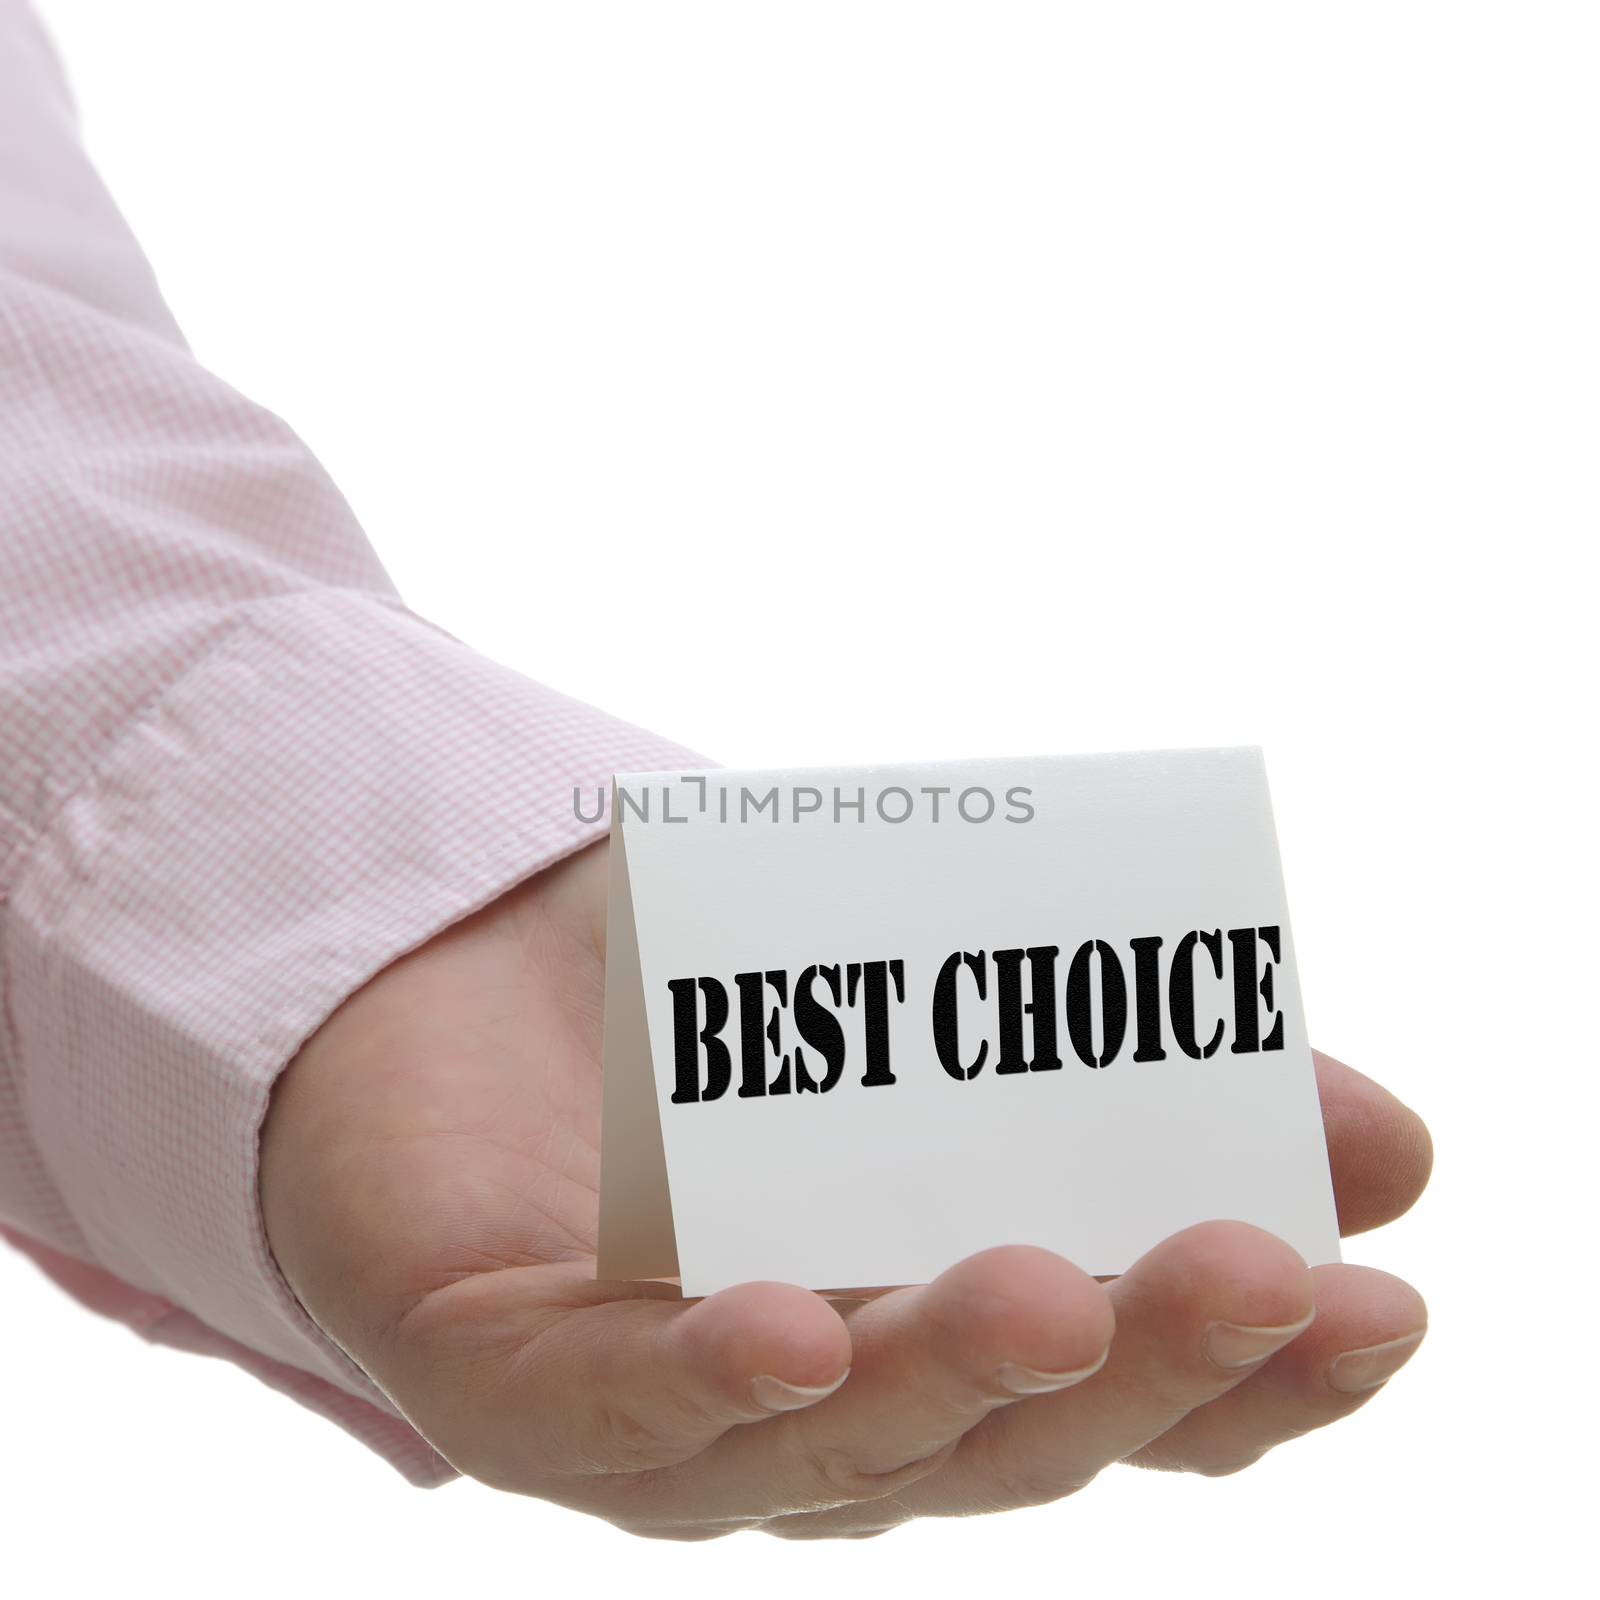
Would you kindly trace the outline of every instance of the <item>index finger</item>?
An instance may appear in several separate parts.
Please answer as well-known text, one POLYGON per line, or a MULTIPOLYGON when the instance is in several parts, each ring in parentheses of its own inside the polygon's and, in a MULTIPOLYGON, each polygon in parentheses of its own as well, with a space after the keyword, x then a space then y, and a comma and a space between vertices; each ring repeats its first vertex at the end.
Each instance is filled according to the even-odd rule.
POLYGON ((1340 1061, 1314 1049, 1313 1053, 1341 1234, 1347 1236, 1376 1228, 1404 1214, 1422 1193, 1431 1172, 1433 1152, 1429 1130, 1418 1115, 1378 1083, 1340 1061))

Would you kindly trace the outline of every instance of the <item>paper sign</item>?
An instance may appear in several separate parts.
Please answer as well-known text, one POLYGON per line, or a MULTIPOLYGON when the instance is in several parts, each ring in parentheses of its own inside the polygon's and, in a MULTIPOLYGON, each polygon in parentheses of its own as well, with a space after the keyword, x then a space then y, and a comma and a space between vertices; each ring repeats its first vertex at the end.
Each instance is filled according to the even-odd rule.
POLYGON ((973 1251, 1019 1241, 1053 1249, 1093 1275, 1117 1274, 1170 1233, 1206 1218, 1243 1219, 1281 1236, 1312 1265, 1340 1259, 1334 1203, 1262 755, 1245 747, 855 768, 617 775, 612 801, 599 1268, 601 1278, 677 1278, 689 1297, 757 1278, 835 1290, 926 1282, 973 1251))

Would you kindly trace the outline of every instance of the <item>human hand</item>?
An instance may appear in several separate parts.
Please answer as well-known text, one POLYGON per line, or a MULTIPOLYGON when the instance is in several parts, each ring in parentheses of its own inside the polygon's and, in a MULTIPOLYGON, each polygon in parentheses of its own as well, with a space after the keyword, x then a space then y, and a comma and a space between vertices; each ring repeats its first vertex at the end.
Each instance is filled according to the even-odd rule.
MULTIPOLYGON (((956 1263, 932 1282, 844 1299, 777 1282, 750 1282, 689 1302, 672 1285, 595 1280, 607 847, 601 843, 547 870, 384 970, 333 1014, 279 1079, 262 1141, 262 1200, 272 1249, 301 1302, 455 1467, 483 1481, 594 1514, 642 1536, 703 1540, 751 1526, 785 1537, 867 1537, 916 1516, 964 1515, 1046 1502, 1076 1491, 1113 1461, 1221 1475, 1359 1407, 1414 1351, 1427 1317, 1418 1293, 1387 1273, 1345 1264, 1310 1269, 1282 1240, 1241 1222, 1213 1221, 1178 1232, 1106 1285, 1041 1247, 1003 1244, 956 1263)), ((1315 1058, 1342 1232, 1362 1232, 1403 1213, 1427 1183, 1432 1149, 1422 1121, 1373 1082, 1322 1055, 1315 1058)))

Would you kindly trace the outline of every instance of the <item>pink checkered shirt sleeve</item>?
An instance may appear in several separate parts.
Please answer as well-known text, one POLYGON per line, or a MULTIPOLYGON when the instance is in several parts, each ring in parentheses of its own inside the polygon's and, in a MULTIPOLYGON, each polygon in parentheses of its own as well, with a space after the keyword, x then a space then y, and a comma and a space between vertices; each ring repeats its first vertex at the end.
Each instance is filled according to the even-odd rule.
POLYGON ((256 1145, 272 1082, 302 1041, 347 995, 392 959, 600 832, 574 816, 572 789, 604 783, 614 771, 702 764, 694 755, 484 659, 403 606, 341 497, 293 432, 198 365, 161 300, 147 264, 81 150, 69 96, 49 44, 20 0, 0 0, 0 983, 0 1230, 81 1301, 162 1342, 229 1358, 365 1439, 418 1484, 454 1474, 304 1313, 272 1262, 258 1210, 256 1145))

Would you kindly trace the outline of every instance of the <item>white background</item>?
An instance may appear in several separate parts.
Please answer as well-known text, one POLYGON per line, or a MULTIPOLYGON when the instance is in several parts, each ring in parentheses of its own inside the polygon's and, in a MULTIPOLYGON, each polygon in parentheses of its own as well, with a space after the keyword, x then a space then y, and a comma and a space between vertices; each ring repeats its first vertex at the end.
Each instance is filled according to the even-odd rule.
POLYGON ((1333 1595, 1516 1580, 1525 1592, 1572 1592, 1593 1453, 1592 543, 1596 531, 1598 26, 1589 4, 1154 5, 294 3, 47 3, 83 102, 90 145, 203 359, 296 424, 344 487, 409 602, 482 648, 563 689, 741 766, 1253 742, 1267 749, 1312 1036, 1419 1107, 1439 1145, 1435 1184, 1412 1216, 1346 1251, 1418 1283, 1434 1326, 1414 1364, 1357 1417, 1223 1481, 1111 1471, 1075 1501, 999 1518, 918 1525, 865 1544, 645 1543, 561 1510, 462 1483, 424 1494, 327 1425, 225 1366, 151 1348, 68 1303, 15 1258, 0 1259, 0 1584, 22 1596, 153 1585, 167 1595, 744 1594, 1046 1592, 1333 1595))

